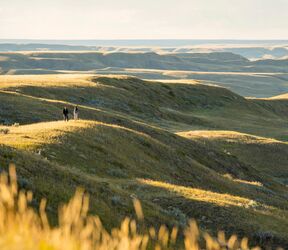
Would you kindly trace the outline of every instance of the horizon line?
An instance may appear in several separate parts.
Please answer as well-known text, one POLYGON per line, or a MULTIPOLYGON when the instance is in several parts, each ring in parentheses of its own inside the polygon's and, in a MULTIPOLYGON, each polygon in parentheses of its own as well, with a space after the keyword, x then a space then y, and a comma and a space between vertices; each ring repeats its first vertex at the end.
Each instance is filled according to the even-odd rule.
POLYGON ((202 40, 215 41, 221 40, 232 41, 279 41, 288 41, 288 38, 238 38, 240 39, 232 38, 119 38, 121 39, 115 38, 80 38, 82 39, 76 38, 78 39, 72 38, 63 38, 65 39, 57 38, 49 38, 4 38, 0 38, 0 40, 38 40, 59 41, 104 41, 123 40, 121 41, 130 40, 158 40, 194 40, 198 41, 202 40))

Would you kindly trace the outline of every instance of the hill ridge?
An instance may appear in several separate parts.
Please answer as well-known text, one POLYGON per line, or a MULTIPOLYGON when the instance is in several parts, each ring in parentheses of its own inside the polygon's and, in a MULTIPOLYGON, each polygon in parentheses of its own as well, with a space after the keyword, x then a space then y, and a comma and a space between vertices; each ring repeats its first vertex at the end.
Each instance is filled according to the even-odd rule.
POLYGON ((90 193, 92 213, 97 213, 110 228, 131 212, 133 208, 132 197, 138 197, 142 202, 148 224, 159 224, 164 222, 170 227, 176 224, 182 226, 192 217, 197 219, 204 229, 216 232, 221 228, 232 234, 247 235, 257 242, 257 233, 272 231, 274 244, 280 244, 284 246, 288 245, 287 232, 287 177, 286 158, 288 147, 285 126, 287 119, 281 114, 283 108, 273 101, 244 98, 225 89, 192 82, 183 84, 154 82, 129 77, 68 75, 53 76, 0 76, 0 117, 8 120, 9 124, 0 126, 0 130, 8 129, 7 134, 0 132, 0 164, 6 170, 10 161, 17 165, 21 185, 33 190, 36 195, 34 203, 38 205, 38 197, 47 197, 50 201, 48 210, 52 220, 55 215, 56 208, 60 201, 68 200, 77 186, 82 186, 90 193), (70 110, 77 103, 80 108, 80 121, 60 122, 63 105, 67 105, 70 110), (275 155, 271 166, 269 150, 275 155), (12 126, 13 122, 21 125, 12 126))

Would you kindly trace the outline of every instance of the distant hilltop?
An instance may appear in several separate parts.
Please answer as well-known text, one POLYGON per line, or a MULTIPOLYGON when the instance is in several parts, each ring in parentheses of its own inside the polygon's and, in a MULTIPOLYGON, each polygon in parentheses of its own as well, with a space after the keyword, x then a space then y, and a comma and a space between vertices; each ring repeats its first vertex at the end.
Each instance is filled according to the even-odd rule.
POLYGON ((31 51, 83 51, 112 52, 141 53, 148 52, 153 52, 162 54, 175 53, 192 53, 227 52, 238 54, 251 60, 266 59, 283 59, 288 57, 288 40, 40 40, 18 39, 0 39, 0 52, 31 51))

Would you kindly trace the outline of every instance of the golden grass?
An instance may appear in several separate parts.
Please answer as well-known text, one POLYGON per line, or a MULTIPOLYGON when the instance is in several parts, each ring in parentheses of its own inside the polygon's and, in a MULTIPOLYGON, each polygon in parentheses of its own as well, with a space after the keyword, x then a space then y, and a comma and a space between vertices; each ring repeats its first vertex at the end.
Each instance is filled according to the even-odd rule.
MULTIPOLYGON (((68 162, 62 161, 66 153, 65 148, 68 149, 67 152, 75 152, 69 148, 76 142, 76 144, 79 143, 81 147, 84 147, 83 151, 84 158, 81 160, 82 162, 76 163, 75 164, 71 161, 68 164, 77 168, 81 169, 81 167, 86 170, 84 166, 86 164, 88 165, 89 163, 87 159, 90 153, 92 156, 93 148, 85 148, 85 144, 81 144, 81 138, 69 141, 75 137, 69 138, 69 140, 65 141, 65 134, 77 135, 79 134, 79 136, 85 135, 85 138, 91 138, 89 136, 97 136, 99 132, 105 134, 105 138, 109 138, 109 142, 110 140, 116 143, 113 144, 113 148, 108 144, 103 146, 106 151, 113 152, 113 156, 115 154, 119 158, 113 157, 118 160, 121 159, 118 161, 125 164, 125 168, 127 167, 127 173, 130 174, 130 172, 134 174, 134 167, 137 166, 139 169, 141 165, 143 173, 146 171, 146 166, 141 163, 138 167, 138 163, 135 164, 135 161, 127 161, 130 160, 131 156, 137 155, 139 158, 148 159, 148 160, 152 159, 147 157, 147 154, 145 155, 145 152, 143 154, 144 157, 141 156, 143 151, 142 146, 140 150, 133 148, 134 146, 139 144, 138 142, 134 144, 129 142, 128 144, 127 141, 119 139, 118 134, 119 131, 114 132, 109 129, 103 130, 97 129, 93 132, 89 128, 92 127, 107 127, 107 126, 121 128, 121 130, 128 130, 136 134, 139 135, 148 137, 148 134, 142 134, 140 128, 138 132, 136 127, 136 130, 132 130, 124 127, 118 126, 91 121, 77 121, 77 122, 71 121, 68 123, 59 121, 60 122, 38 123, 38 124, 25 125, 17 127, 8 126, 10 131, 8 134, 0 134, 0 143, 8 146, 11 146, 18 149, 37 149, 38 146, 44 146, 48 144, 55 144, 59 145, 60 143, 67 143, 62 151, 62 148, 58 152, 56 147, 47 147, 47 151, 44 150, 43 157, 47 156, 48 159, 54 159, 50 154, 50 152, 57 156, 56 160, 52 160, 58 164, 66 164, 68 162), (122 148, 128 149, 125 152, 122 151, 122 148), (78 131, 83 129, 88 131, 78 131), (117 134, 117 137, 112 137, 117 134), (108 146, 110 150, 107 150, 108 146), (133 166, 133 171, 131 170, 133 166), (123 144, 125 147, 122 147, 123 144)), ((34 110, 31 107, 29 109, 30 101, 33 103, 32 101, 36 100, 39 102, 35 102, 37 106, 37 103, 40 103, 40 101, 59 104, 56 108, 56 113, 54 109, 51 109, 54 113, 58 114, 57 111, 59 109, 59 117, 61 119, 61 109, 63 105, 75 105, 72 102, 70 103, 70 100, 65 99, 65 94, 61 96, 60 92, 58 97, 58 93, 55 94, 56 91, 51 91, 52 94, 50 95, 49 89, 47 89, 47 93, 44 91, 44 94, 39 94, 39 97, 37 92, 38 88, 33 89, 30 91, 30 88, 25 88, 26 86, 39 86, 39 89, 43 87, 43 90, 45 87, 53 89, 54 88, 60 87, 60 89, 67 87, 73 89, 74 87, 78 89, 84 88, 87 86, 88 90, 90 85, 97 88, 97 91, 102 88, 109 88, 109 92, 112 88, 117 88, 116 82, 115 84, 105 84, 105 81, 102 81, 99 79, 99 83, 97 83, 97 79, 93 77, 93 82, 89 75, 55 75, 53 77, 52 75, 42 76, 0 76, 1 81, 0 92, 9 93, 11 94, 11 98, 13 93, 13 98, 17 99, 18 98, 22 100, 20 97, 27 97, 27 104, 23 105, 22 103, 19 106, 21 108, 19 110, 23 113, 27 112, 28 115, 31 112, 31 114, 35 115, 34 110), (28 107, 28 109, 23 109, 21 107, 28 107)), ((191 189, 184 186, 179 185, 177 186, 163 182, 151 182, 147 185, 153 186, 157 188, 157 192, 160 191, 162 193, 163 190, 163 196, 168 198, 173 201, 173 196, 169 196, 170 191, 174 195, 176 193, 177 195, 184 196, 187 200, 197 200, 203 202, 203 204, 208 203, 215 205, 216 208, 217 206, 245 207, 251 203, 252 203, 255 196, 249 195, 248 190, 246 191, 246 185, 239 185, 240 182, 241 184, 248 184, 254 186, 261 186, 261 183, 253 182, 253 181, 249 182, 245 180, 241 180, 233 178, 231 182, 228 182, 226 179, 223 183, 227 183, 228 188, 225 187, 222 189, 222 186, 219 185, 219 189, 215 190, 215 192, 209 192, 209 191, 201 190, 201 189, 191 189), (231 194, 236 194, 240 196, 217 193, 217 191, 229 192, 229 188, 231 188, 231 194), (245 187, 243 192, 240 190, 242 193, 234 192, 234 190, 239 190, 235 188, 241 187, 245 187), (243 195, 244 197, 250 197, 252 199, 239 197, 243 195), (237 183, 234 183, 232 181, 237 182, 237 183), (234 186, 233 184, 238 184, 234 186), (248 193, 244 193, 244 191, 248 193)), ((219 146, 219 151, 222 152, 222 146, 217 144, 221 140, 233 141, 243 143, 251 143, 257 142, 257 143, 265 143, 266 144, 274 143, 274 142, 280 143, 280 141, 270 139, 271 138, 257 137, 257 136, 252 136, 248 134, 233 132, 232 131, 194 131, 185 133, 179 133, 179 135, 197 140, 196 139, 206 138, 212 141, 218 142, 214 144, 219 146)), ((284 219, 286 214, 282 213, 282 210, 280 211, 277 208, 280 207, 277 204, 275 206, 278 207, 275 209, 276 211, 272 211, 276 213, 275 216, 271 213, 273 218, 269 217, 270 221, 268 222, 268 219, 260 222, 260 220, 263 217, 255 218, 255 225, 261 225, 260 230, 270 230, 278 229, 277 234, 275 233, 277 236, 278 232, 284 232, 283 234, 285 238, 285 230, 282 230, 284 223, 281 222, 281 219, 279 219, 278 212, 282 215, 284 219), (279 220, 275 220, 275 226, 269 222, 273 221, 273 218, 278 217, 279 220), (258 219, 259 223, 257 222, 258 219)), ((165 180, 157 177, 161 177, 162 174, 167 170, 160 163, 160 160, 158 165, 158 162, 156 164, 150 164, 157 161, 149 161, 149 168, 147 167, 148 171, 151 171, 153 174, 155 170, 155 174, 152 176, 146 177, 147 175, 138 174, 138 171, 136 176, 141 176, 142 178, 149 178, 158 180, 165 180), (153 166, 156 169, 152 171, 150 170, 150 166, 153 166)), ((99 176, 108 176, 106 175, 106 168, 108 168, 107 165, 107 158, 103 156, 105 154, 99 154, 100 156, 99 158, 91 158, 96 159, 97 164, 99 165, 97 175, 99 176)), ((249 226, 243 227, 243 225, 247 225, 250 219, 252 221, 252 219, 245 217, 243 212, 243 218, 241 217, 241 221, 243 225, 239 226, 239 228, 248 228, 249 226)), ((99 111, 96 107, 84 106, 79 108, 81 108, 81 112, 87 110, 92 112, 99 111)), ((266 133, 267 130, 267 135, 270 135, 270 128, 261 127, 261 130, 258 131, 254 134, 262 134, 266 133), (259 131, 262 131, 261 133, 259 131)), ((167 143, 168 142, 162 139, 156 142, 155 145, 158 145, 161 142, 161 145, 164 144, 163 142, 167 143, 167 148, 170 147, 172 148, 174 141, 171 140, 171 143, 167 143)), ((259 208, 257 203, 257 212, 261 209, 261 212, 269 213, 274 207, 266 209, 267 207, 264 208, 262 205, 259 208)), ((151 135, 149 136, 149 144, 145 144, 145 147, 148 145, 150 147, 153 146, 156 139, 151 138, 151 135)), ((228 119, 223 120, 223 126, 221 125, 221 129, 238 129, 233 127, 227 128, 226 124, 228 119)), ((129 113, 123 113, 122 118, 125 118, 127 120, 134 119, 132 115, 130 118, 129 113)), ((203 158, 206 156, 204 155, 206 152, 204 149, 203 152, 199 153, 196 158, 195 163, 198 158, 203 158)), ((241 129, 239 131, 244 131, 248 133, 252 133, 249 129, 244 129, 247 128, 241 123, 241 129)), ((156 244, 155 240, 153 240, 155 237, 150 236, 154 233, 149 234, 149 242, 152 242, 156 244)), ((265 196, 265 199, 263 199, 263 203, 267 202, 267 204, 274 204, 274 203, 269 203, 267 201, 271 196, 265 196)), ((168 155, 164 153, 161 155, 163 150, 160 151, 161 160, 164 159, 168 155)), ((116 113, 118 117, 118 113, 112 110, 109 110, 109 114, 114 115, 116 117, 116 113)), ((188 127, 186 123, 182 130, 187 129, 194 129, 189 125, 188 127)), ((175 130, 179 131, 179 127, 182 124, 178 123, 175 126, 177 128, 175 130)), ((186 111, 181 111, 181 109, 176 111, 184 115, 186 111)), ((48 194, 52 193, 51 197, 56 197, 54 190, 48 194)), ((115 218, 114 214, 109 214, 108 218, 115 218)), ((152 152, 154 147, 147 149, 147 152, 152 152)), ((131 135, 128 139, 131 138, 131 142, 133 142, 135 138, 131 135)), ((143 196, 145 201, 147 195, 148 196, 150 195, 149 192, 143 196)), ((253 117, 252 123, 259 118, 258 117, 253 117)), ((175 144, 178 143, 178 140, 182 140, 181 138, 175 139, 175 144)), ((89 119, 97 119, 92 116, 87 116, 89 119)), ((109 181, 106 181, 113 184, 114 189, 114 179, 113 182, 109 179, 109 181)), ((42 121, 44 121, 43 117, 40 114, 39 117, 42 121)), ((100 140, 95 142, 95 145, 99 145, 100 140)), ((55 183, 51 182, 49 188, 52 187, 55 183)), ((126 91, 123 91, 123 96, 126 97, 126 91)), ((203 117, 209 117, 206 113, 203 114, 203 117)), ((107 96, 112 99, 113 96, 112 94, 107 96)), ((37 175, 37 172, 32 172, 32 175, 37 175)), ((94 92, 93 95, 89 96, 89 98, 94 98, 94 92)), ((126 183, 128 181, 124 178, 123 183, 126 183)), ((255 191, 251 189, 255 195, 255 193, 257 194, 257 190, 255 191)), ((188 145, 188 140, 185 141, 185 145, 188 145)), ((166 220, 161 220, 160 223, 166 222, 166 220)), ((196 126, 197 129, 202 128, 201 126, 196 126)), ((281 132, 277 131, 277 135, 283 133, 281 132)), ((138 213, 139 217, 142 218, 141 213, 138 213)), ((126 133, 125 136, 122 135, 123 138, 127 138, 126 133)), ((125 192, 127 191, 123 189, 123 197, 125 192)), ((141 232, 141 238, 143 233, 145 236, 145 232, 141 232)), ((207 126, 203 126, 203 128, 208 129, 207 126)), ((38 186, 36 185, 36 189, 38 193, 38 186)), ((43 182, 43 184, 48 186, 47 183, 43 182)), ((211 121, 213 119, 214 122, 214 116, 212 116, 211 121)), ((68 187, 63 185, 63 189, 68 187)), ((134 206, 139 208, 139 204, 134 206)), ((249 211, 254 209, 249 207, 249 211)), ((116 218, 118 215, 118 209, 116 214, 116 218)), ((175 230, 171 234, 175 235, 175 230)), ((249 231, 249 235, 252 235, 251 231, 249 231)), ((165 136, 164 131, 163 131, 163 136, 161 138, 165 136)), ((248 230, 245 230, 243 232, 247 232, 248 235, 248 230)), ((168 124, 169 121, 162 124, 168 124)), ((275 170, 278 163, 275 164, 275 170)), ((147 218, 150 216, 147 212, 147 218)), ((166 108, 167 111, 169 109, 169 106, 166 108)), ((67 97, 70 92, 67 92, 67 97)), ((99 98, 96 94, 96 99, 99 98)), ((12 102, 11 106, 15 104, 12 102)), ((274 128, 276 132, 277 127, 274 128)), ((222 216, 217 214, 215 216, 222 216)), ((130 84, 128 81, 127 86, 130 84)), ((216 126, 211 128, 215 129, 216 126)), ((93 175, 94 180, 96 177, 93 175)), ((161 124, 155 124, 160 126, 161 124)), ((193 166, 197 166, 193 163, 193 166)), ((122 184, 122 180, 119 181, 122 184)), ((128 224, 132 222, 130 220, 128 224)), ((48 247, 44 249, 50 249, 48 247)), ((77 248, 77 249, 83 249, 83 248, 77 248)), ((170 85, 174 88, 175 86, 170 85)), ((271 127, 274 126, 272 123, 271 127)), ((108 213, 105 212, 106 216, 108 213)), ((106 93, 103 94, 104 97, 106 93)), ((176 149, 179 148, 175 146, 176 149)), ((175 157, 177 152, 175 152, 175 157)), ((212 181, 213 176, 211 176, 212 181)), ((157 235, 158 232, 154 234, 157 235)), ((209 150, 209 147, 206 148, 209 150)), ((231 150, 232 154, 234 153, 231 150)), ((109 178, 112 177, 109 175, 109 178)), ((205 178, 206 181, 208 178, 205 178)), ((173 182, 173 179, 170 180, 173 182)), ((105 219, 102 216, 103 220, 105 219)), ((36 112, 36 116, 38 115, 36 112)), ((237 119, 237 123, 239 123, 237 119)), ((167 127, 171 128, 167 125, 167 127)), ((281 142, 284 144, 285 142, 281 142)), ((228 148, 230 153, 230 149, 228 148)), ((167 163, 163 163, 163 165, 167 163)), ((206 165, 210 167, 210 165, 206 165)), ((277 199, 277 197, 273 199, 277 199)), ((164 230, 163 228, 161 232, 164 230)), ((103 111, 100 110, 102 113, 103 111)), ((267 159, 266 157, 264 160, 267 159)), ((199 168, 197 167, 196 170, 199 168)), ((166 181, 168 178, 165 179, 166 181)), ((105 197, 104 200, 107 198, 105 197)), ((147 209, 146 212, 149 210, 147 209)), ((107 113, 108 111, 105 111, 107 113)), ((201 115, 198 116, 201 117, 201 115)), ((221 117, 221 115, 218 116, 221 117)), ((31 164, 33 166, 34 164, 31 164)), ((111 237, 114 237, 113 235, 111 237)), ((166 240, 163 241, 166 242, 166 240)))
POLYGON ((102 126, 125 130, 145 137, 149 137, 147 135, 141 132, 117 125, 104 123, 95 121, 83 120, 74 120, 72 119, 68 122, 60 121, 36 123, 27 125, 13 126, 0 126, 0 129, 7 129, 10 131, 6 134, 1 134, 0 137, 1 139, 0 144, 17 148, 21 149, 28 148, 32 149, 44 144, 49 144, 59 142, 59 139, 64 135, 72 132, 76 132, 85 129, 91 128, 97 126, 102 126))
POLYGON ((86 75, 84 76, 79 74, 79 75, 75 74, 71 75, 72 74, 65 74, 61 75, 41 75, 41 77, 40 77, 36 75, 35 76, 31 75, 19 75, 15 76, 5 75, 0 76, 1 85, 0 88, 4 89, 8 87, 14 87, 33 86, 37 86, 45 88, 54 86, 69 87, 77 85, 78 86, 91 86, 92 84, 89 80, 90 75, 86 75))
MULTIPOLYGON (((57 74, 55 75, 51 74, 46 75, 40 75, 42 76, 36 75, 0 75, 0 83, 1 81, 0 89, 13 88, 18 88, 30 86, 37 87, 45 88, 56 87, 63 87, 67 88, 76 87, 95 87, 96 83, 90 80, 98 77, 100 78, 104 75, 98 74, 96 76, 92 74, 57 74)), ((105 78, 109 78, 126 79, 129 77, 128 76, 122 75, 106 75, 105 74, 105 78)))
POLYGON ((56 141, 60 137, 64 134, 75 131, 80 129, 85 128, 92 124, 92 122, 88 122, 72 121, 68 122, 60 121, 45 123, 39 123, 35 124, 18 126, 14 127, 9 125, 9 133, 5 135, 1 135, 1 143, 5 145, 10 146, 17 148, 34 148, 45 143, 46 144, 52 143, 56 141))
POLYGON ((286 142, 280 141, 272 138, 262 137, 244 133, 242 133, 234 131, 214 130, 194 130, 196 131, 192 131, 178 132, 177 134, 183 137, 188 138, 193 138, 198 139, 205 138, 211 140, 224 140, 232 142, 239 142, 247 144, 248 143, 268 144, 273 143, 278 143, 287 144, 286 142))
POLYGON ((286 93, 284 94, 283 94, 275 96, 268 98, 260 98, 263 100, 287 100, 288 98, 288 94, 286 93))
POLYGON ((263 187, 263 184, 259 182, 255 181, 250 181, 233 178, 230 174, 224 174, 226 175, 222 175, 226 178, 235 182, 246 184, 260 187, 263 187))
POLYGON ((247 206, 253 201, 249 199, 241 197, 228 194, 222 194, 204 190, 196 188, 187 187, 163 182, 150 180, 139 179, 140 183, 156 187, 158 187, 162 188, 171 192, 174 192, 188 199, 196 200, 215 204, 218 206, 238 206, 240 207, 247 206))
MULTIPOLYGON (((104 250, 109 249, 126 250, 149 249, 153 248, 158 250, 163 249, 178 249, 181 244, 175 245, 177 239, 178 229, 174 228, 170 231, 164 225, 158 230, 151 228, 147 229, 139 227, 136 221, 128 218, 124 219, 119 228, 115 228, 109 233, 103 227, 99 218, 95 216, 88 215, 89 203, 88 195, 79 189, 68 203, 59 208, 59 224, 55 227, 50 226, 45 210, 46 202, 45 198, 41 201, 38 213, 29 205, 33 198, 32 192, 18 189, 16 173, 14 166, 10 166, 9 175, 2 174, 0 180, 0 249, 47 250, 90 250, 99 249, 104 250)), ((184 239, 183 248, 187 250, 200 250, 199 239, 201 235, 205 238, 207 250, 230 249, 249 249, 247 237, 238 242, 236 235, 234 235, 227 241, 223 232, 219 232, 217 239, 212 238, 209 234, 200 232, 195 221, 191 221, 184 233, 184 239)), ((144 215, 139 201, 134 199, 134 205, 139 221, 143 220, 144 215)))

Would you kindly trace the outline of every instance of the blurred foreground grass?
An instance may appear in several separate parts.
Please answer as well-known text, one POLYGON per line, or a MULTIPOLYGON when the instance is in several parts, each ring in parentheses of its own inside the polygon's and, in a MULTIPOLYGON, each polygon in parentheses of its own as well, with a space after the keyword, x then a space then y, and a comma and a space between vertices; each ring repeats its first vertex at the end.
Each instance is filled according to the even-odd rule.
MULTIPOLYGON (((134 206, 138 221, 127 218, 123 220, 119 228, 115 228, 108 232, 103 227, 100 220, 97 216, 92 216, 88 215, 89 201, 88 195, 82 190, 78 189, 69 203, 64 205, 59 208, 59 215, 58 226, 53 227, 49 224, 45 210, 47 200, 43 199, 40 204, 39 212, 35 211, 30 204, 33 198, 32 192, 18 189, 15 166, 11 165, 9 169, 9 175, 2 173, 0 179, 0 249, 15 249, 19 250, 23 249, 60 250, 86 250, 99 249, 103 250, 108 249, 130 250, 143 249, 177 249, 181 248, 189 250, 203 249, 199 242, 204 239, 205 244, 205 249, 209 250, 226 249, 241 249, 246 250, 251 249, 248 245, 248 239, 244 238, 239 241, 235 235, 226 240, 224 232, 219 232, 217 238, 213 238, 208 234, 199 230, 195 221, 191 221, 184 232, 184 237, 177 237, 179 230, 175 227, 170 231, 163 225, 159 229, 151 228, 145 228, 143 221, 144 217, 141 205, 138 200, 134 200, 134 206)), ((259 248, 254 246, 254 250, 259 248)))

